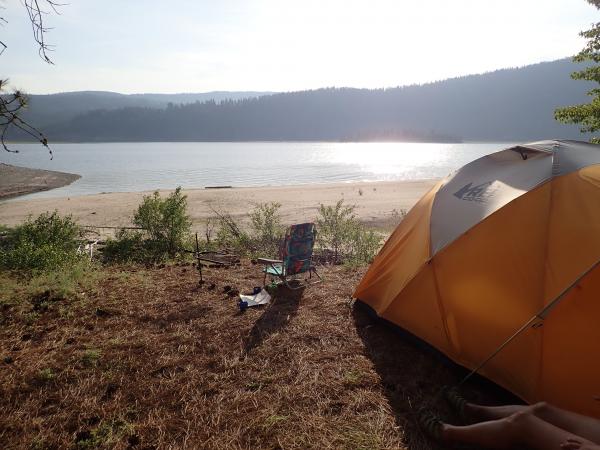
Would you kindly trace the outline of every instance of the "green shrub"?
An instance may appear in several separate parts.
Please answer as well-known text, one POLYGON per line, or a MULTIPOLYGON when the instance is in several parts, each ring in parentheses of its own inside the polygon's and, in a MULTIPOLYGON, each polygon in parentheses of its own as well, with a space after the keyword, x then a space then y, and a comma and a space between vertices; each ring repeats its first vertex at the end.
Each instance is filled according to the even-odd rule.
POLYGON ((191 221, 187 213, 187 196, 181 194, 182 188, 179 187, 164 200, 156 190, 151 196, 144 196, 142 203, 138 208, 134 216, 134 224, 144 229, 144 233, 154 252, 166 254, 170 257, 176 256, 189 240, 191 221))
POLYGON ((342 198, 333 206, 327 206, 320 204, 319 211, 319 215, 316 222, 317 226, 319 243, 321 247, 331 250, 333 253, 334 262, 339 262, 344 252, 344 248, 350 239, 352 229, 358 224, 354 212, 355 206, 345 206, 342 198))
POLYGON ((357 223, 350 229, 347 250, 348 252, 345 259, 345 263, 352 265, 361 265, 371 263, 373 259, 376 255, 381 245, 382 237, 377 233, 371 230, 366 229, 362 224, 357 223))
POLYGON ((250 214, 251 224, 251 238, 255 247, 261 251, 263 256, 268 256, 277 257, 279 246, 285 230, 281 223, 281 218, 279 214, 281 204, 274 202, 269 203, 259 203, 250 214))
POLYGON ((222 213, 215 211, 218 217, 218 230, 216 238, 217 247, 230 249, 242 255, 255 255, 269 257, 273 257, 277 256, 279 245, 283 236, 284 228, 281 224, 281 218, 279 214, 280 204, 275 202, 257 204, 254 209, 250 212, 250 224, 247 231, 231 215, 222 213))
POLYGON ((216 247, 223 250, 231 250, 241 255, 245 255, 254 251, 252 241, 249 235, 232 216, 226 213, 222 213, 215 211, 217 218, 218 228, 215 241, 216 247))
POLYGON ((184 249, 189 246, 191 239, 190 229, 191 221, 187 213, 187 197, 181 193, 181 187, 178 187, 175 191, 165 198, 161 197, 158 191, 149 196, 144 196, 134 215, 134 224, 141 228, 141 230, 120 229, 113 239, 109 239, 103 249, 103 254, 105 262, 114 262, 125 263, 129 262, 154 263, 177 256, 184 249))
POLYGON ((152 259, 152 255, 148 254, 144 237, 141 232, 125 229, 121 229, 116 232, 115 238, 108 239, 102 251, 105 262, 127 263, 132 262, 145 262, 152 259))
POLYGON ((30 216, 23 224, 8 230, 5 237, 0 241, 0 267, 11 270, 40 271, 46 271, 52 269, 57 269, 74 263, 82 256, 77 254, 77 249, 80 243, 81 230, 71 216, 60 217, 56 212, 40 214, 34 221, 30 216))
POLYGON ((354 265, 370 263, 378 251, 382 238, 376 233, 367 229, 364 225, 359 222, 354 212, 356 206, 344 205, 344 200, 342 199, 332 206, 320 205, 317 221, 317 242, 320 248, 331 251, 333 264, 343 262, 354 265))

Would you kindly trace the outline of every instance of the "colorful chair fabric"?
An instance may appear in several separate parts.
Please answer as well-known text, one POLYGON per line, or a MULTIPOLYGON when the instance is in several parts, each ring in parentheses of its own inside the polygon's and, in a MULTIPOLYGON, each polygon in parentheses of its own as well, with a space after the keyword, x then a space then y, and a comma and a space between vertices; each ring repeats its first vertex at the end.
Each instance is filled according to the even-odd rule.
POLYGON ((279 252, 279 259, 273 259, 259 258, 258 263, 265 264, 263 284, 265 284, 267 275, 279 278, 289 289, 297 289, 304 286, 291 287, 290 283, 290 279, 300 274, 308 272, 310 281, 313 273, 317 276, 318 280, 310 284, 319 283, 321 279, 315 267, 312 263, 312 256, 316 235, 315 223, 304 223, 290 226, 280 247, 279 252))

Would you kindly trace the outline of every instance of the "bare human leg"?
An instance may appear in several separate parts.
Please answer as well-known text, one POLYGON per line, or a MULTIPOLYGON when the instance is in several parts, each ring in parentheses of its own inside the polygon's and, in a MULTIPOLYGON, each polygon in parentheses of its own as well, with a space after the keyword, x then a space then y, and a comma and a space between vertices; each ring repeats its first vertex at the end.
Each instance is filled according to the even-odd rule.
POLYGON ((575 440, 585 444, 594 445, 591 441, 587 440, 580 436, 560 428, 537 417, 529 411, 519 411, 511 415, 498 419, 467 426, 455 426, 443 424, 441 436, 444 442, 450 444, 458 443, 471 444, 499 450, 509 449, 519 446, 524 446, 533 450, 561 450, 561 445, 570 440, 575 440))
POLYGON ((465 403, 465 412, 476 417, 486 420, 493 420, 505 418, 518 413, 528 413, 535 416, 548 423, 595 443, 600 444, 600 421, 596 419, 558 408, 545 402, 541 402, 530 406, 516 405, 508 405, 504 406, 490 407, 469 403, 465 403))

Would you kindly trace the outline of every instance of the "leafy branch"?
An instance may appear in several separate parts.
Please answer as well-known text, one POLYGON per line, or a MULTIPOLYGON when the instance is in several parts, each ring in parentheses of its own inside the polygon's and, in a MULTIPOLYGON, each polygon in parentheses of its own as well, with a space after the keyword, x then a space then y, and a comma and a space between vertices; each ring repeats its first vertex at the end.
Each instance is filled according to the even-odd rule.
MULTIPOLYGON (((570 106, 555 109, 555 119, 563 123, 568 123, 579 124, 581 133, 592 133, 600 131, 600 88, 593 88, 587 94, 593 98, 589 103, 570 106)), ((595 64, 584 69, 571 74, 572 79, 591 81, 600 84, 600 44, 600 22, 595 22, 591 29, 580 32, 580 36, 584 37, 587 41, 586 45, 578 54, 573 57, 573 62, 583 62, 590 61, 595 64)), ((600 0, 588 0, 588 2, 600 9, 600 0)), ((600 138, 592 136, 591 141, 595 143, 600 143, 600 138)))

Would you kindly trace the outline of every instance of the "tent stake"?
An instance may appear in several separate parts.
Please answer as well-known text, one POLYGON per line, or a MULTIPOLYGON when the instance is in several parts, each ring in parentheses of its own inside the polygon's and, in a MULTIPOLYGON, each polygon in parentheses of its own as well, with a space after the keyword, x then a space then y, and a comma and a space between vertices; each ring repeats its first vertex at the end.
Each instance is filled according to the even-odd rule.
POLYGON ((196 255, 197 263, 197 268, 199 272, 200 280, 199 279, 199 284, 203 284, 202 264, 201 263, 200 257, 200 253, 198 237, 198 233, 196 231, 195 236, 196 255))

